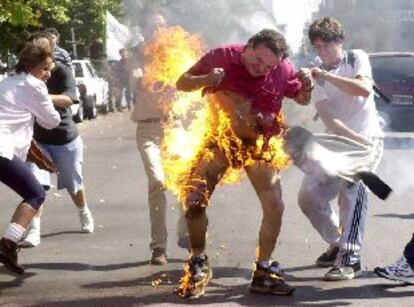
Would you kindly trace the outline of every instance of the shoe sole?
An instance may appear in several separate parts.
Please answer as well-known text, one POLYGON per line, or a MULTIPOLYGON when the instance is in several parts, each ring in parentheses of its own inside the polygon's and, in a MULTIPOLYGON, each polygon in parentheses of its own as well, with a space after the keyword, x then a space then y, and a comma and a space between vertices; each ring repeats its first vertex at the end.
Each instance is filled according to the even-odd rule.
POLYGON ((6 257, 5 258, 3 254, 0 254, 0 263, 4 263, 3 264, 7 269, 13 273, 20 275, 23 275, 25 270, 21 267, 18 267, 10 263, 6 257))
POLYGON ((199 298, 205 294, 205 289, 212 278, 213 276, 212 270, 211 269, 209 273, 204 280, 198 282, 198 284, 191 293, 181 294, 179 292, 176 288, 175 293, 175 295, 176 293, 179 297, 187 299, 195 299, 199 298))
POLYGON ((392 277, 388 275, 386 275, 379 271, 374 270, 374 272, 377 276, 393 281, 398 282, 402 282, 408 284, 414 284, 414 278, 410 279, 407 279, 403 277, 395 278, 392 277))
POLYGON ((36 244, 35 244, 32 242, 23 240, 23 241, 18 242, 18 246, 24 248, 33 248, 38 246, 39 244, 40 246, 40 242, 39 242, 36 244))
POLYGON ((334 265, 334 261, 328 262, 322 262, 319 261, 315 262, 316 266, 322 268, 326 268, 335 266, 334 265))
POLYGON ((356 278, 361 275, 361 272, 359 271, 349 276, 329 276, 325 275, 323 279, 326 281, 342 281, 351 280, 356 278))
POLYGON ((89 234, 94 232, 94 230, 81 229, 81 231, 80 232, 85 234, 89 234))
POLYGON ((281 296, 288 296, 292 295, 295 290, 295 288, 293 287, 287 291, 284 292, 272 291, 265 287, 261 288, 254 287, 250 286, 249 288, 250 292, 264 294, 276 295, 281 296))

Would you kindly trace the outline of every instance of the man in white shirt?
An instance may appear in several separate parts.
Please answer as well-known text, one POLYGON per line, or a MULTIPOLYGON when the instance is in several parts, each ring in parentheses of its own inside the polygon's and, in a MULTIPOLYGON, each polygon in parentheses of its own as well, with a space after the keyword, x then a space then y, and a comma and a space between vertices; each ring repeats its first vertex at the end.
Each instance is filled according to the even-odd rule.
MULTIPOLYGON (((315 67, 311 69, 312 75, 316 82, 313 98, 318 113, 329 133, 348 138, 366 146, 371 152, 369 164, 369 169, 374 170, 379 162, 382 151, 382 134, 379 117, 376 110, 374 100, 372 74, 368 55, 362 50, 343 51, 344 32, 340 23, 333 18, 325 17, 312 23, 309 29, 309 37, 314 49, 323 63, 321 67, 315 67)), ((354 279, 361 271, 360 252, 365 229, 368 202, 367 188, 360 180, 353 185, 335 177, 318 176, 307 174, 304 179, 299 193, 298 200, 301 209, 322 237, 329 245, 329 249, 318 258, 316 262, 319 267, 332 267, 325 275, 326 280, 341 280, 354 279), (331 206, 331 201, 338 196, 339 218, 331 206)))
MULTIPOLYGON (((161 104, 162 98, 166 93, 162 90, 163 85, 159 84, 160 89, 157 89, 152 92, 142 86, 142 78, 139 79, 137 88, 139 93, 131 118, 137 124, 136 135, 136 143, 142 159, 148 181, 148 199, 150 215, 151 235, 150 249, 152 252, 151 264, 156 265, 163 265, 167 263, 167 257, 166 253, 167 243, 166 213, 167 203, 164 184, 165 177, 161 161, 161 156, 160 147, 164 134, 162 126, 164 121, 167 120, 166 115, 161 104)), ((178 245, 184 248, 188 248, 189 242, 186 223, 183 213, 181 213, 177 225, 178 245)), ((163 16, 159 14, 155 14, 151 18, 153 25, 151 29, 151 33, 155 33, 158 28, 165 27, 165 20, 163 16)), ((142 63, 146 66, 147 59, 142 54, 142 63)), ((145 40, 151 42, 151 38, 148 34, 145 40)))

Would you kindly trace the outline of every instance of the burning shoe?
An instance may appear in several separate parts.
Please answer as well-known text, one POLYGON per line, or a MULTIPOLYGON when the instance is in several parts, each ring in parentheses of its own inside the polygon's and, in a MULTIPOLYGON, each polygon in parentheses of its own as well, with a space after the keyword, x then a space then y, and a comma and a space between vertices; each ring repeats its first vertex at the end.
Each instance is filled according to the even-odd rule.
POLYGON ((329 281, 335 281, 350 280, 355 278, 360 275, 362 271, 360 262, 356 263, 348 266, 334 267, 327 272, 324 277, 324 280, 329 281))
POLYGON ((21 275, 23 275, 25 269, 18 264, 18 259, 17 255, 18 251, 18 248, 16 243, 10 240, 3 238, 0 241, 0 262, 9 270, 14 273, 21 275))
POLYGON ((184 276, 180 279, 180 286, 174 292, 179 296, 185 298, 197 298, 205 294, 205 288, 212 277, 212 271, 206 255, 200 256, 192 256, 186 263, 184 268, 185 272, 184 276))
POLYGON ((390 265, 383 268, 377 267, 373 271, 380 277, 386 278, 391 280, 404 282, 410 284, 414 284, 414 272, 404 255, 394 264, 390 265))
POLYGON ((332 267, 334 266, 334 262, 337 256, 339 251, 339 247, 330 247, 327 251, 323 253, 317 258, 316 263, 317 266, 320 267, 324 268, 325 267, 332 267))
POLYGON ((250 287, 250 291, 265 294, 271 294, 283 296, 291 295, 295 289, 284 282, 283 275, 283 270, 280 266, 278 262, 272 262, 269 268, 264 268, 258 263, 256 263, 256 269, 253 274, 253 278, 250 287))

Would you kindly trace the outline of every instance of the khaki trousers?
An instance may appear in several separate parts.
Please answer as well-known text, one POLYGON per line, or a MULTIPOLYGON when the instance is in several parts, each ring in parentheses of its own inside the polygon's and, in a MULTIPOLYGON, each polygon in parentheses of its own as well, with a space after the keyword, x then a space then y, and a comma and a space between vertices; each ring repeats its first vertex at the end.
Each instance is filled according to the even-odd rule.
MULTIPOLYGON (((150 217, 151 231, 151 236, 150 249, 161 248, 166 249, 168 236, 166 222, 166 213, 167 203, 164 184, 164 174, 161 161, 160 145, 163 137, 163 131, 161 126, 161 122, 139 122, 136 131, 136 143, 142 159, 148 181, 148 200, 150 217)), ((187 229, 186 222, 180 205, 180 207, 177 225, 177 234, 179 238, 187 235, 187 229)))

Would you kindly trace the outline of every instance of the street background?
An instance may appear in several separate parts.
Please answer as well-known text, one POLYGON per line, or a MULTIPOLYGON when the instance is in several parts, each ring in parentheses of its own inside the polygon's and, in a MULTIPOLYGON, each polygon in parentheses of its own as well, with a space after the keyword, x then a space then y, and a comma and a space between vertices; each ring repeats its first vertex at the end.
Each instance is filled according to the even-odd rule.
MULTIPOLYGON (((147 191, 145 175, 135 143, 135 124, 129 120, 129 112, 111 114, 81 124, 80 129, 85 145, 85 165, 84 172, 88 202, 95 218, 97 228, 93 234, 80 234, 77 211, 66 192, 53 189, 49 192, 42 221, 42 243, 36 248, 20 250, 20 262, 27 268, 23 278, 11 276, 0 266, 0 306, 70 306, 209 305, 222 306, 253 305, 380 306, 414 306, 414 286, 407 286, 378 278, 371 272, 375 266, 388 264, 401 256, 402 248, 412 235, 413 197, 409 180, 412 170, 403 162, 412 158, 414 148, 408 144, 401 149, 388 139, 388 146, 378 172, 395 190, 390 199, 383 203, 372 195, 363 258, 364 273, 360 278, 347 282, 325 282, 320 279, 327 270, 316 268, 314 260, 327 248, 297 206, 296 198, 302 175, 295 167, 282 172, 283 195, 286 206, 282 230, 274 256, 286 269, 286 280, 297 288, 292 297, 263 296, 251 294, 248 290, 261 216, 260 205, 248 180, 232 186, 219 187, 214 194, 208 212, 210 220, 207 253, 210 259, 214 275, 205 296, 198 300, 185 301, 171 294, 181 278, 183 264, 187 257, 186 251, 176 246, 175 222, 177 215, 177 205, 174 197, 169 194, 168 226, 169 230, 168 265, 162 267, 150 266, 148 209, 146 199, 147 191)), ((0 229, 4 229, 20 198, 2 184, 0 188, 1 210, 0 229)), ((313 114, 307 111, 305 117, 296 116, 292 123, 299 123, 316 128, 319 124, 308 120, 313 114)))

